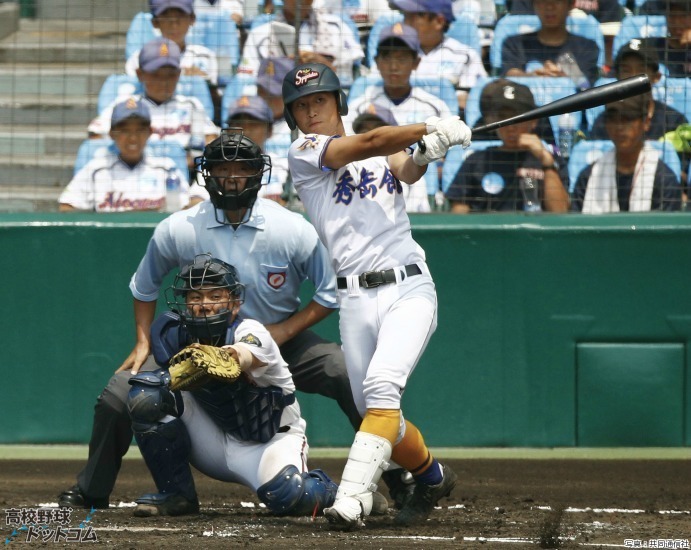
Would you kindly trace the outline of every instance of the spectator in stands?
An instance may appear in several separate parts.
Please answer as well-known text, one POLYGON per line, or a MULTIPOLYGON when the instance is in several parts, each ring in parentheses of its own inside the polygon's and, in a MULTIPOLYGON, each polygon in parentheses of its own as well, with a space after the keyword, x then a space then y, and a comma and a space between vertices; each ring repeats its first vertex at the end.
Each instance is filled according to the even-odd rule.
POLYGON ((383 106, 393 113, 398 125, 411 124, 432 116, 446 118, 452 115, 446 103, 419 86, 412 86, 411 75, 420 62, 420 46, 417 31, 412 27, 399 22, 390 27, 383 29, 380 35, 375 58, 377 68, 382 77, 382 85, 369 86, 361 96, 349 102, 349 113, 344 119, 344 124, 347 134, 352 127, 352 122, 355 117, 365 111, 370 103, 383 106))
MULTIPOLYGON (((205 145, 219 135, 219 129, 212 123, 199 99, 176 94, 175 90, 180 76, 181 51, 175 42, 165 38, 157 38, 145 44, 140 53, 137 75, 143 86, 144 94, 136 97, 146 104, 151 114, 152 139, 162 139, 178 141, 188 152, 188 165, 193 168, 193 158, 200 155, 205 145)), ((91 137, 105 137, 109 134, 114 102, 90 123, 88 130, 91 137)))
POLYGON ((404 13, 404 24, 411 26, 417 31, 421 48, 421 60, 414 74, 419 77, 435 77, 444 76, 458 89, 459 109, 464 109, 468 90, 477 83, 478 78, 487 76, 480 54, 471 47, 445 35, 454 19, 451 0, 393 0, 393 5, 404 13))
MULTIPOLYGON (((655 85, 661 80, 662 76, 659 70, 659 61, 655 51, 645 47, 640 39, 634 39, 620 49, 614 63, 614 78, 622 79, 644 73, 648 75, 651 83, 655 85)), ((645 139, 656 140, 664 136, 666 132, 671 131, 679 126, 688 122, 685 116, 677 110, 663 102, 655 100, 652 105, 652 116, 645 134, 645 139)), ((594 122, 590 134, 590 139, 610 139, 605 126, 606 117, 604 112, 594 122)))
MULTIPOLYGON (((358 114, 352 122, 352 129, 355 134, 362 134, 379 127, 400 125, 391 110, 373 102, 363 106, 358 114)), ((427 192, 426 182, 424 177, 413 184, 407 184, 403 185, 403 194, 405 201, 407 212, 427 213, 431 211, 430 203, 427 192)))
POLYGON ((566 22, 569 12, 574 7, 574 0, 532 0, 533 8, 541 23, 541 28, 534 32, 507 37, 502 44, 502 63, 501 74, 506 77, 521 76, 569 77, 577 81, 579 71, 591 86, 600 75, 598 63, 599 47, 594 41, 567 31, 566 22), (570 58, 576 62, 573 66, 566 66, 566 62, 562 57, 568 53, 570 58))
POLYGON ((243 24, 244 12, 244 0, 194 0, 194 8, 196 12, 200 13, 207 11, 223 10, 230 13, 230 17, 238 27, 243 24))
POLYGON ((256 83, 257 85, 257 93, 261 98, 265 100, 272 110, 274 122, 272 133, 273 139, 282 138, 287 142, 286 149, 286 154, 291 141, 291 131, 284 118, 284 106, 282 92, 282 86, 283 80, 288 71, 294 67, 295 63, 292 59, 285 57, 270 57, 262 60, 260 65, 256 83))
POLYGON ((651 37, 644 40, 646 46, 656 51, 660 60, 666 66, 669 77, 688 77, 691 72, 691 0, 667 0, 664 4, 664 9, 661 13, 666 14, 668 33, 668 37, 651 37))
MULTIPOLYGON (((182 75, 190 75, 203 76, 210 84, 212 89, 215 93, 218 83, 218 61, 215 53, 204 45, 186 44, 186 38, 189 30, 195 22, 194 0, 150 0, 153 27, 161 32, 162 37, 170 40, 176 43, 181 51, 180 67, 182 75)), ((126 73, 133 76, 137 74, 140 50, 131 55, 126 64, 126 73)))
POLYGON ((294 57, 303 62, 312 62, 329 63, 337 68, 336 72, 344 86, 348 86, 352 83, 354 69, 364 56, 358 36, 354 35, 351 29, 340 16, 323 9, 317 10, 312 9, 313 0, 301 0, 299 13, 297 0, 284 0, 282 13, 276 15, 273 21, 258 26, 250 30, 243 48, 242 58, 238 70, 239 74, 256 76, 262 59, 276 56, 294 57), (335 59, 331 60, 314 50, 314 44, 320 44, 322 49, 329 43, 328 50, 335 59), (300 24, 298 52, 293 52, 295 27, 300 24))
MULTIPOLYGON (((573 8, 589 15, 593 15, 600 23, 610 23, 621 22, 625 12, 624 8, 620 4, 618 0, 575 0, 573 8)), ((535 14, 532 0, 511 0, 509 10, 512 15, 523 14, 535 14)))
POLYGON ((171 158, 144 155, 145 147, 151 132, 151 119, 148 107, 140 100, 131 98, 116 105, 112 112, 110 136, 114 141, 115 149, 92 159, 78 172, 65 188, 58 200, 60 211, 84 210, 102 212, 147 211, 176 211, 200 201, 209 196, 203 188, 194 185, 195 196, 191 198, 187 175, 180 172, 171 158))
MULTIPOLYGON (((230 107, 226 124, 227 128, 236 128, 260 147, 264 154, 268 154, 271 159, 271 169, 269 182, 263 181, 257 196, 274 200, 280 204, 286 204, 282 197, 288 178, 288 168, 287 155, 276 155, 266 149, 267 140, 271 137, 274 119, 272 110, 265 100, 258 96, 242 96, 230 107)), ((203 177, 199 173, 198 178, 203 177)))
POLYGON ((578 177, 572 199, 572 210, 593 214, 625 211, 680 210, 682 202, 682 188, 675 174, 661 159, 661 152, 650 143, 646 143, 645 137, 650 121, 651 94, 643 94, 608 104, 605 113, 605 127, 610 138, 614 143, 614 148, 582 171, 578 177))
MULTIPOLYGON (((564 183, 569 181, 566 167, 555 157, 535 132, 536 122, 530 121, 501 128, 496 131, 503 143, 499 146, 476 151, 467 158, 446 192, 446 197, 450 202, 452 212, 457 213, 524 210, 526 206, 521 186, 526 183, 537 188, 541 209, 552 212, 566 212, 569 208, 569 197, 564 183)), ((484 119, 489 123, 520 114, 536 107, 534 97, 528 87, 505 79, 498 79, 486 85, 481 95, 480 108, 484 119)))

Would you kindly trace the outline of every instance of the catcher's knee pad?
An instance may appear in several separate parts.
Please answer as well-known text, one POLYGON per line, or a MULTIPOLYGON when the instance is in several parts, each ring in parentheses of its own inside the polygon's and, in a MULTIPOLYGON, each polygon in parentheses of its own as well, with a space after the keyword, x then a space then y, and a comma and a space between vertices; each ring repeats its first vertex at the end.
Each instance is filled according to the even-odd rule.
POLYGON ((148 430, 167 415, 178 416, 175 397, 168 387, 168 373, 163 368, 156 371, 146 372, 140 372, 130 378, 129 383, 132 386, 128 395, 127 405, 133 425, 133 431, 139 432, 148 430))
POLYGON ((272 479, 257 489, 258 498, 276 515, 291 515, 296 516, 320 513, 323 509, 332 505, 335 499, 338 486, 321 470, 312 470, 301 474, 294 465, 289 465, 284 468, 272 479))

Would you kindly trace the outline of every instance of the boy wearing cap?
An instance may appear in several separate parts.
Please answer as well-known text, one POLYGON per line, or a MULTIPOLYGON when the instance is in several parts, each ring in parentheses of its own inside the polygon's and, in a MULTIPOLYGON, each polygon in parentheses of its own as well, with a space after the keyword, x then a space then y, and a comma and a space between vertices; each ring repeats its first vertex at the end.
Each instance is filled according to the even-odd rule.
MULTIPOLYGON (((143 86, 144 93, 133 97, 143 100, 150 112, 151 118, 152 139, 160 139, 178 141, 188 152, 188 164, 193 168, 193 158, 200 155, 206 143, 212 140, 219 134, 219 130, 210 119, 200 101, 193 97, 183 96, 175 93, 180 74, 181 51, 175 42, 165 38, 158 38, 147 43, 140 52, 137 75, 143 86)), ((115 101, 90 123, 88 130, 90 135, 96 137, 105 137, 110 130, 110 123, 115 101)))
MULTIPOLYGON (((446 198, 450 201, 452 213, 511 211, 524 210, 527 205, 522 192, 522 184, 529 180, 533 188, 537 187, 541 210, 553 212, 568 212, 569 198, 564 182, 569 181, 566 167, 561 165, 535 132, 537 121, 529 121, 497 129, 502 145, 474 152, 466 160, 446 192, 446 198)), ((480 107, 484 120, 489 123, 511 117, 535 108, 534 99, 529 87, 504 79, 498 79, 484 86, 480 101, 480 107)))
POLYGON ((467 98, 467 91, 477 83, 478 78, 487 76, 480 54, 471 47, 445 35, 450 25, 455 19, 453 13, 451 0, 394 0, 392 5, 403 13, 405 24, 414 28, 418 34, 420 46, 420 62, 414 74, 418 77, 437 77, 442 76, 451 81, 458 90, 459 108, 464 109, 467 98))
POLYGON ((376 64, 383 81, 383 85, 369 86, 363 95, 349 102, 349 114, 343 119, 347 133, 355 117, 363 112, 370 103, 380 105, 392 112, 398 125, 405 125, 434 116, 445 118, 453 115, 444 101, 418 86, 411 85, 411 75, 420 63, 418 34, 413 27, 401 23, 397 23, 392 26, 382 30, 375 58, 376 64))
POLYGON ((533 8, 540 21, 541 28, 534 32, 509 36, 503 41, 501 57, 502 61, 501 74, 506 77, 519 76, 574 77, 571 73, 575 68, 563 67, 559 58, 565 54, 570 54, 571 58, 576 61, 577 67, 591 85, 596 81, 600 73, 598 62, 599 48, 595 41, 571 33, 567 30, 566 23, 570 10, 574 7, 574 0, 532 0, 533 8))
POLYGON ((204 199, 205 191, 199 187, 200 195, 190 201, 190 190, 186 173, 182 174, 170 158, 145 155, 144 150, 151 131, 149 110, 141 100, 131 98, 114 106, 112 115, 110 136, 114 141, 114 150, 109 148, 106 153, 91 160, 76 174, 63 191, 59 199, 59 211, 81 210, 101 212, 146 211, 175 211, 204 199), (168 192, 168 183, 175 183, 174 191, 168 192))
MULTIPOLYGON (((659 68, 659 62, 656 52, 648 47, 639 39, 634 39, 620 49, 614 63, 614 78, 623 79, 644 73, 648 75, 652 85, 659 83, 662 77, 659 68)), ((656 100, 652 100, 652 115, 648 129, 645 134, 645 139, 654 140, 661 138, 666 133, 689 121, 682 113, 663 102, 656 100)), ((609 139, 605 126, 605 114, 601 113, 595 120, 589 136, 592 139, 609 139)))
POLYGON ((643 94, 608 104, 605 111, 605 127, 615 147, 583 170, 578 177, 572 199, 572 210, 590 214, 608 213, 621 211, 640 212, 655 210, 675 211, 681 208, 681 186, 676 176, 661 158, 661 152, 644 139, 650 123, 650 94, 643 94))
POLYGON ((291 131, 284 118, 284 106, 282 94, 282 83, 285 76, 295 65, 294 60, 286 57, 267 57, 261 61, 256 82, 257 88, 257 95, 263 99, 269 106, 273 114, 272 143, 279 142, 285 144, 285 155, 291 142, 291 131))
POLYGON ((649 37, 644 40, 645 45, 656 51, 660 60, 666 66, 669 77, 687 77, 691 72, 691 0, 662 0, 658 11, 652 12, 657 14, 661 13, 666 16, 668 36, 664 37, 649 37))
MULTIPOLYGON (((153 17, 152 22, 153 27, 161 32, 161 36, 175 42, 181 50, 180 66, 182 74, 193 76, 203 76, 208 82, 214 94, 218 83, 218 62, 216 54, 204 45, 186 44, 186 37, 189 30, 196 21, 193 0, 150 0, 150 9, 153 17)), ((127 74, 135 76, 139 67, 139 57, 140 51, 135 51, 128 60, 125 69, 127 74)))

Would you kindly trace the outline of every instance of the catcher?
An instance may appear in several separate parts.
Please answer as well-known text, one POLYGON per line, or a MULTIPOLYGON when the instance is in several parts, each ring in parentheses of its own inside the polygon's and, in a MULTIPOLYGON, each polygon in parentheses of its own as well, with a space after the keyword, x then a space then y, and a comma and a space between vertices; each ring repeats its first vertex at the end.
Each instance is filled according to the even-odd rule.
POLYGON ((183 267, 166 293, 169 309, 151 325, 153 356, 161 369, 139 373, 131 377, 128 406, 137 443, 155 482, 158 493, 144 495, 136 501, 135 517, 196 514, 199 506, 190 464, 208 476, 223 481, 240 483, 252 489, 272 513, 279 515, 309 515, 320 512, 334 501, 337 487, 323 471, 306 469, 308 447, 305 433, 306 425, 295 397, 295 387, 289 370, 268 330, 261 323, 238 316, 245 292, 233 267, 207 254, 197 256, 192 264, 183 267))

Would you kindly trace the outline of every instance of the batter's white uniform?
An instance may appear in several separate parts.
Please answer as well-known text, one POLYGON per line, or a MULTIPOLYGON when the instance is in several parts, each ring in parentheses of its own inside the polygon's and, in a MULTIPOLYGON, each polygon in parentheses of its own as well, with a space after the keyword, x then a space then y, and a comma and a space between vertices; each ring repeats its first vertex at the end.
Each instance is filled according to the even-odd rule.
MULTIPOLYGON (((161 104, 155 102, 143 95, 133 95, 134 100, 141 100, 149 109, 151 120, 152 135, 149 139, 173 140, 181 144, 184 148, 201 152, 205 145, 207 135, 220 135, 220 130, 209 118, 202 104, 197 98, 184 96, 176 94, 169 100, 161 104)), ((109 132, 113 108, 121 99, 113 102, 100 113, 88 126, 88 131, 93 134, 107 136, 109 132)))
MULTIPOLYGON (((402 391, 437 325, 437 305, 436 290, 425 261, 424 251, 412 238, 410 225, 401 191, 401 183, 391 174, 386 158, 378 157, 351 163, 335 171, 322 167, 321 160, 331 140, 340 138, 311 134, 293 142, 289 152, 289 163, 292 179, 309 216, 329 254, 337 276, 346 278, 347 288, 338 290, 340 309, 340 332, 354 399, 359 411, 363 416, 368 408, 399 409, 402 391), (372 288, 361 288, 357 276, 368 271, 393 269, 396 282, 372 288), (406 276, 405 266, 416 267, 422 272, 418 275, 406 276)), ((401 414, 401 434, 404 425, 401 414)))
MULTIPOLYGON (((77 209, 101 212, 120 212, 136 210, 176 211, 187 205, 191 195, 187 175, 180 172, 173 160, 169 158, 145 155, 141 162, 132 167, 122 161, 117 154, 110 151, 90 161, 73 177, 60 196, 57 202, 70 205, 77 209), (166 182, 171 177, 176 178, 179 183, 179 192, 168 194, 166 182)), ((206 190, 194 185, 193 196, 208 197, 206 190)))
MULTIPOLYGON (((308 444, 305 433, 307 422, 302 418, 298 401, 284 408, 280 426, 288 431, 277 433, 266 443, 240 440, 220 429, 196 401, 192 393, 182 391, 184 411, 181 417, 190 435, 192 447, 190 462, 195 468, 212 478, 224 481, 240 483, 256 491, 260 486, 268 482, 287 465, 293 465, 301 472, 307 471, 308 444)), ((242 320, 235 332, 235 345, 244 346, 267 366, 250 371, 251 380, 259 387, 275 386, 281 388, 284 395, 295 393, 295 387, 290 373, 277 345, 263 325, 253 320, 242 320), (244 338, 249 338, 255 343, 251 345, 240 342, 244 338)))
MULTIPOLYGON (((214 85, 218 85, 218 60, 215 52, 202 45, 190 44, 186 44, 185 48, 181 55, 180 64, 183 76, 188 69, 197 68, 204 72, 206 80, 214 85)), ((126 62, 125 71, 127 75, 136 76, 136 72, 139 67, 139 58, 140 50, 136 50, 126 62)))
POLYGON ((417 77, 437 78, 441 75, 451 81, 456 88, 469 89, 476 85, 478 79, 487 76, 480 54, 474 49, 452 38, 445 37, 439 45, 427 54, 420 52, 421 60, 417 68, 412 74, 417 77))

